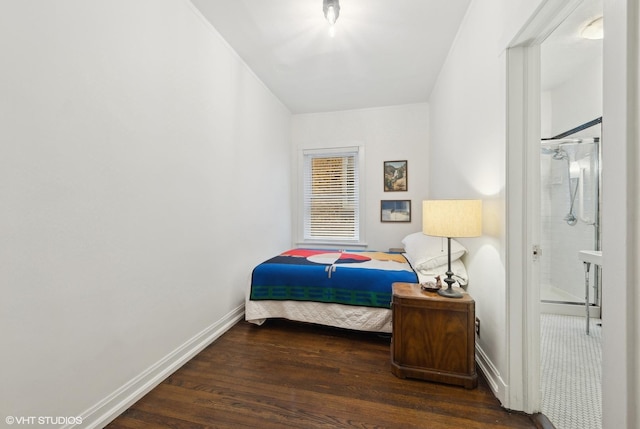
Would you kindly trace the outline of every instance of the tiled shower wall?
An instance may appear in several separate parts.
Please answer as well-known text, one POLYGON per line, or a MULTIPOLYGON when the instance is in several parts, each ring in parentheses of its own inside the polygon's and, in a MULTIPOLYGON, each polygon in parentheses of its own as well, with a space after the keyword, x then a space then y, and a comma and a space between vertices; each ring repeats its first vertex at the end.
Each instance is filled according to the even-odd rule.
MULTIPOLYGON (((562 301, 584 302, 585 294, 584 267, 578 256, 579 250, 594 250, 596 245, 594 221, 597 213, 597 144, 592 143, 563 145, 573 164, 573 179, 570 179, 569 170, 570 166, 566 159, 556 160, 550 155, 541 154, 541 242, 542 254, 540 260, 541 296, 545 299, 545 292, 554 291, 556 295, 563 296, 562 301), (563 219, 570 211, 571 195, 576 189, 577 177, 580 178, 574 203, 574 213, 579 219, 575 225, 571 226, 563 219)), ((595 271, 592 267, 590 284, 593 285, 593 276, 595 271)), ((590 301, 594 302, 593 288, 590 292, 590 301)))

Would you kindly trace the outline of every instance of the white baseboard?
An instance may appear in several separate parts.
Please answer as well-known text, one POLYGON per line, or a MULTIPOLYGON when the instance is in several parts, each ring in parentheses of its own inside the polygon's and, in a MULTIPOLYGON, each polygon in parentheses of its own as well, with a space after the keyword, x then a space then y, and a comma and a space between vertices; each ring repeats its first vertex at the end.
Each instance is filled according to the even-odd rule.
POLYGON ((476 341, 476 362, 480 371, 481 371, 497 399, 503 404, 505 403, 506 397, 507 386, 501 376, 495 365, 491 361, 487 355, 476 341))
POLYGON ((82 420, 82 425, 65 425, 62 429, 80 428, 95 429, 104 427, 155 387, 184 364, 223 334, 244 317, 244 303, 233 310, 218 321, 209 326, 140 374, 81 414, 82 420))

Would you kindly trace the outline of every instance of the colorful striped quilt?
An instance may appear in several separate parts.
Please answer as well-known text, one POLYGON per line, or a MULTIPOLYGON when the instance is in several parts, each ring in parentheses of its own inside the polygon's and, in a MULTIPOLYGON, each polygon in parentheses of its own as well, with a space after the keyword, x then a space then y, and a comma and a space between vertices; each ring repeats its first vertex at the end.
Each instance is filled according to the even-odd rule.
POLYGON ((253 270, 250 296, 250 300, 289 300, 334 303, 372 307, 390 308, 391 294, 391 286, 393 282, 418 282, 417 275, 403 254, 371 251, 352 251, 301 249, 292 249, 262 263, 253 270))

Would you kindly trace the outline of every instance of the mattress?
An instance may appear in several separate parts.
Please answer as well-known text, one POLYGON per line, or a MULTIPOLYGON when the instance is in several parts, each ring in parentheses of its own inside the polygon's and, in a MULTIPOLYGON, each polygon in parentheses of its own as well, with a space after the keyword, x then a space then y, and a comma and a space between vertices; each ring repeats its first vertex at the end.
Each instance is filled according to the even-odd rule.
POLYGON ((377 308, 330 303, 303 301, 251 301, 247 296, 245 311, 245 319, 249 322, 261 326, 268 318, 284 318, 290 320, 324 325, 354 330, 391 333, 391 310, 387 308, 377 308))

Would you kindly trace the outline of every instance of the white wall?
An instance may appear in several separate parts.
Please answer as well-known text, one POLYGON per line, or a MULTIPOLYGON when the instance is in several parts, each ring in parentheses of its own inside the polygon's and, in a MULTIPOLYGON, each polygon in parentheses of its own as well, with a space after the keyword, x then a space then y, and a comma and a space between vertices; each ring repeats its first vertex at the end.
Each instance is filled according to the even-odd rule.
MULTIPOLYGON (((559 134, 602 116, 602 57, 598 56, 590 61, 588 66, 583 67, 580 73, 562 84, 546 92, 543 97, 547 94, 550 99, 550 103, 543 103, 542 117, 549 119, 549 125, 543 124, 541 130, 550 132, 542 134, 543 137, 551 137, 559 134)), ((593 126, 579 133, 574 134, 569 138, 586 137, 600 137, 600 126, 593 126)))
MULTIPOLYGON (((294 115, 292 121, 293 165, 293 178, 298 177, 298 158, 305 149, 361 145, 365 151, 364 187, 365 191, 365 236, 369 249, 378 250, 386 250, 391 247, 400 247, 402 238, 408 234, 422 230, 422 201, 428 197, 427 191, 428 187, 429 107, 427 103, 369 109, 312 114, 294 115), (383 192, 383 161, 407 160, 408 180, 408 192, 383 192), (380 218, 380 200, 412 200, 412 215, 410 223, 381 223, 380 218)), ((296 185, 301 180, 294 180, 293 199, 298 199, 300 191, 296 185)), ((294 230, 299 230, 298 225, 294 223, 294 230)))
POLYGON ((0 325, 2 332, 0 415, 5 416, 84 416, 88 421, 108 397, 200 334, 241 309, 251 267, 291 243, 290 171, 277 167, 290 164, 290 114, 186 0, 36 1, 2 1, 0 16, 0 256, 0 325))
POLYGON ((505 284, 506 241, 505 232, 506 111, 506 46, 535 10, 539 2, 504 0, 474 0, 470 6, 430 98, 431 147, 429 169, 429 195, 434 198, 481 198, 484 202, 483 237, 461 240, 471 250, 466 259, 469 276, 468 291, 476 302, 476 315, 481 319, 481 333, 477 339, 482 361, 489 365, 492 387, 500 400, 505 401, 509 385, 508 348, 506 320, 506 295, 508 287, 519 287, 505 284))

